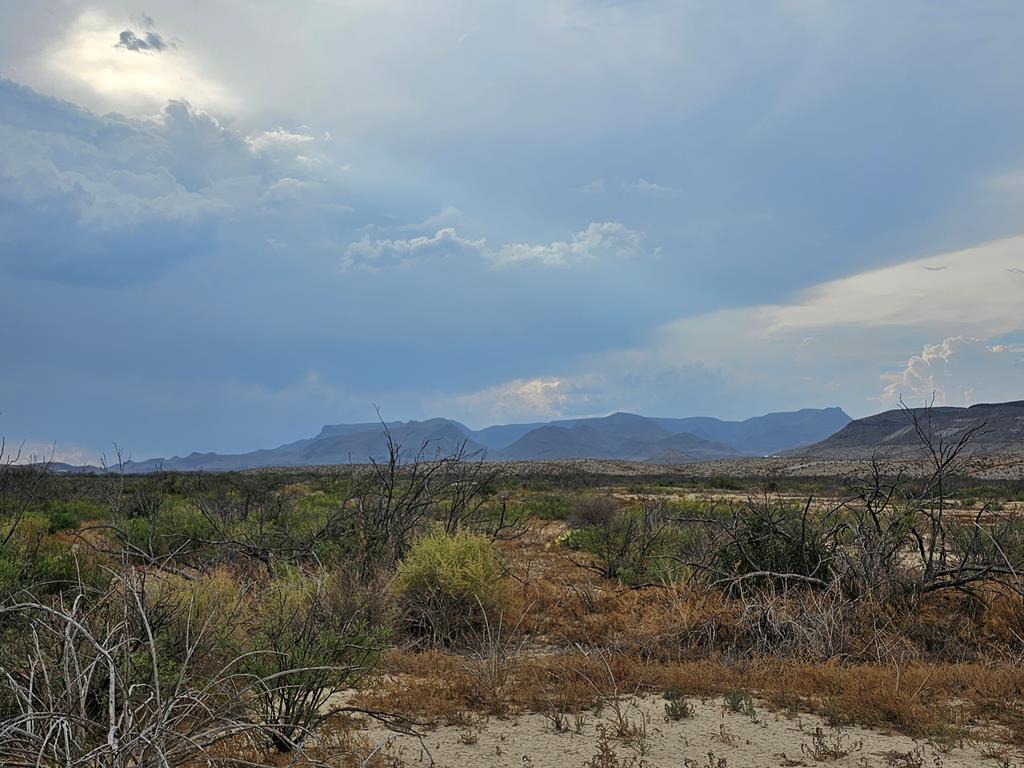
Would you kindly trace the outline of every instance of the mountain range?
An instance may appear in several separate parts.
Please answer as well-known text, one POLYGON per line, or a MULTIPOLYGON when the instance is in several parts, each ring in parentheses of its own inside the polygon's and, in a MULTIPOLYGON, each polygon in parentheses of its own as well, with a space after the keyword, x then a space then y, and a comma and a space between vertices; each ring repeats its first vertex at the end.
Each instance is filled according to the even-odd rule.
MULTIPOLYGON (((550 460, 576 458, 631 460, 665 464, 678 464, 732 457, 769 455, 820 441, 846 426, 852 420, 842 409, 836 407, 769 414, 740 421, 728 421, 710 417, 658 418, 622 413, 601 417, 501 425, 474 430, 446 418, 387 423, 388 430, 409 456, 422 448, 426 455, 446 454, 464 442, 468 450, 494 460, 550 460)), ((286 467, 359 463, 386 458, 387 447, 381 422, 325 425, 316 436, 278 446, 239 454, 192 453, 187 456, 126 462, 126 472, 147 472, 159 469, 178 471, 225 471, 266 467, 286 467)))

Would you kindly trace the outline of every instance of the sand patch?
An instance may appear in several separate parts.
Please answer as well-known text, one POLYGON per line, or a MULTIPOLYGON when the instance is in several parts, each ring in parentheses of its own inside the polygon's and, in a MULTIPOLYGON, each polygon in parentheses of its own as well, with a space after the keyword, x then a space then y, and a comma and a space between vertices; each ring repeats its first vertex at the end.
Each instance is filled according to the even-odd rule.
MULTIPOLYGON (((830 765, 839 768, 969 768, 1002 764, 994 758, 984 756, 976 745, 943 746, 856 727, 832 728, 817 716, 774 713, 755 703, 752 713, 733 712, 724 706, 723 699, 691 700, 693 715, 680 720, 667 720, 664 698, 652 696, 626 699, 618 709, 611 706, 580 716, 569 714, 559 723, 542 714, 524 714, 506 719, 485 718, 463 727, 446 726, 425 732, 424 742, 438 768, 563 768, 570 766, 654 768, 778 768, 784 766, 830 765), (592 762, 601 752, 604 741, 604 762, 592 762)), ((376 744, 392 739, 380 754, 382 765, 430 765, 430 757, 415 737, 394 735, 376 726, 370 726, 365 734, 376 744)))

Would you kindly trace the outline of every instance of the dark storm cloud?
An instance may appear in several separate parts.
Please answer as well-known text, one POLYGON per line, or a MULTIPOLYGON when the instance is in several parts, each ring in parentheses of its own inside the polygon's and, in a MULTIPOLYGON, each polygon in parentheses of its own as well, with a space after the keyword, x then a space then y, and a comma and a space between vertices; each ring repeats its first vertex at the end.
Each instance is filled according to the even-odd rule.
POLYGON ((159 34, 154 31, 148 31, 144 33, 142 37, 137 36, 132 30, 125 29, 119 34, 119 41, 114 47, 136 52, 160 52, 173 45, 166 42, 159 34))
POLYGON ((152 17, 142 12, 137 16, 133 16, 131 20, 146 31, 136 34, 132 29, 126 29, 120 32, 118 43, 113 47, 139 53, 159 53, 167 49, 176 47, 173 42, 167 40, 155 30, 155 23, 152 17))

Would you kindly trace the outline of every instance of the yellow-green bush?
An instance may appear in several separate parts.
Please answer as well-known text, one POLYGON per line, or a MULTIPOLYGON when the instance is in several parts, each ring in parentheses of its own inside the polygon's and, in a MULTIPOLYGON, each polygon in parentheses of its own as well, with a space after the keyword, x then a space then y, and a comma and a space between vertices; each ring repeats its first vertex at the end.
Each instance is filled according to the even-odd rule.
POLYGON ((484 612, 500 611, 506 598, 502 564, 491 541, 483 537, 463 532, 453 536, 438 531, 416 542, 401 563, 392 588, 403 609, 405 629, 413 635, 440 645, 453 644, 474 631, 482 621, 484 612))

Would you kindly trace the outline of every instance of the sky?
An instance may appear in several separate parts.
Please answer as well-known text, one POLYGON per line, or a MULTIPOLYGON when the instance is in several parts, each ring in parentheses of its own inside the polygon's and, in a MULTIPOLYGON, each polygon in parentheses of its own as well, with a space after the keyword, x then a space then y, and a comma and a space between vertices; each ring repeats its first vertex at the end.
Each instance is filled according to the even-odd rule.
POLYGON ((0 1, 0 435, 26 452, 88 462, 118 446, 135 458, 265 447, 315 434, 322 424, 387 419, 455 418, 471 426, 625 412, 742 418, 771 411, 838 405, 855 417, 928 398, 954 406, 1024 397, 1024 3, 906 2, 575 0, 204 0, 0 1))

